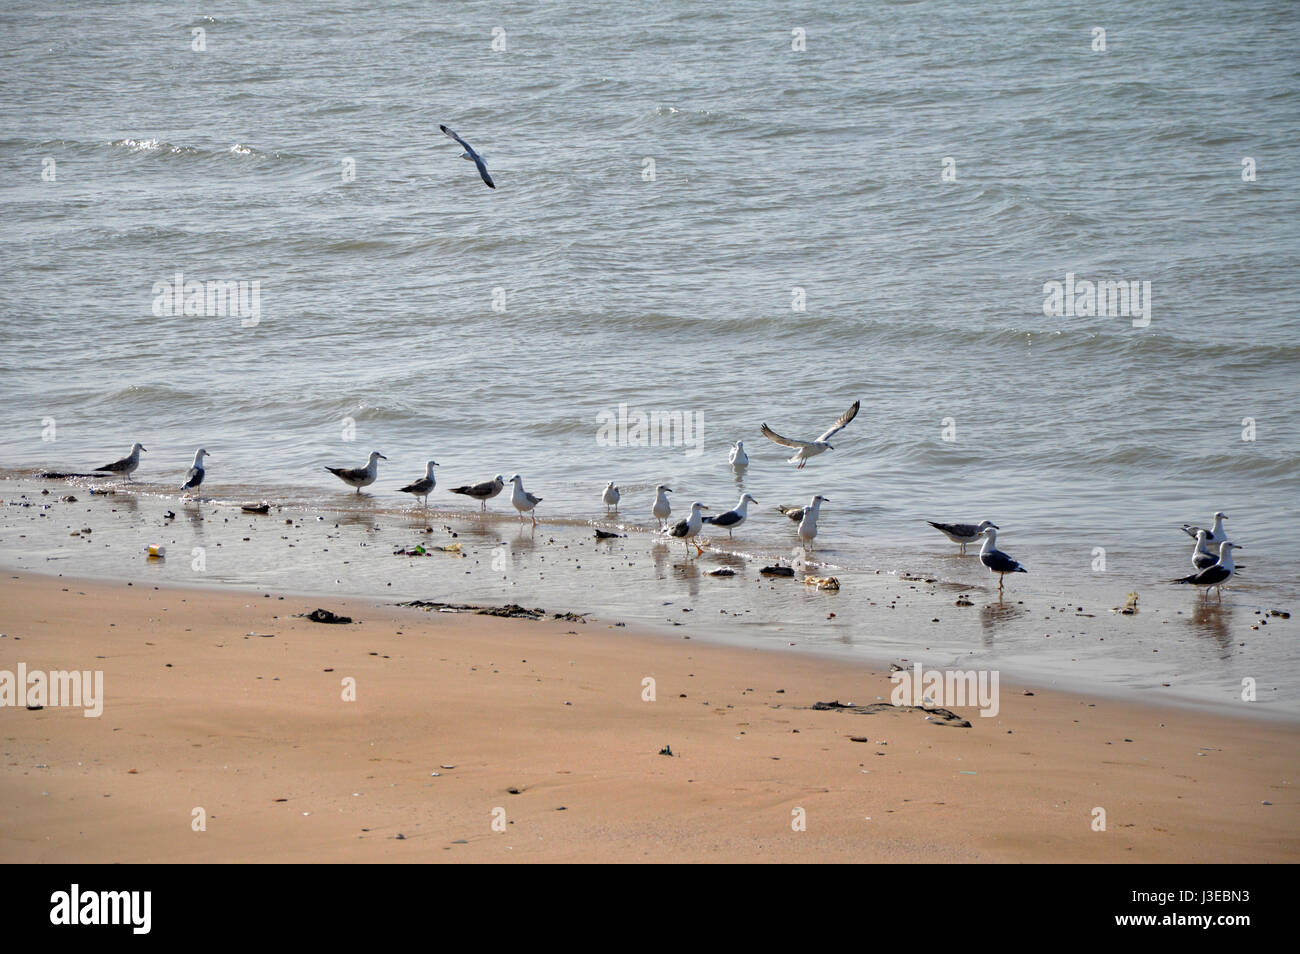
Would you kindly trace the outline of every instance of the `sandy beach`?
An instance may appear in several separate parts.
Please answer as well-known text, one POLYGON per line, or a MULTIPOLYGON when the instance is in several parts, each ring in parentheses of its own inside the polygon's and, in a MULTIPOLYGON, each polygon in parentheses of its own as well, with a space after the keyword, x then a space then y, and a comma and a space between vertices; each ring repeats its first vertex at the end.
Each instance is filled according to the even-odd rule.
POLYGON ((1262 862, 1300 859, 1300 817, 1294 785, 1300 730, 1288 721, 1239 719, 1216 712, 1131 704, 1002 682, 997 717, 964 709, 970 728, 945 725, 916 709, 814 711, 815 702, 888 703, 889 671, 771 649, 746 649, 637 631, 614 618, 540 621, 432 611, 371 601, 78 580, 7 571, 1 585, 0 670, 103 670, 104 701, 98 719, 73 708, 5 708, 0 857, 9 862, 690 861, 1262 862), (319 607, 354 618, 352 624, 322 624, 298 617, 319 607), (343 700, 352 679, 356 701, 343 700))

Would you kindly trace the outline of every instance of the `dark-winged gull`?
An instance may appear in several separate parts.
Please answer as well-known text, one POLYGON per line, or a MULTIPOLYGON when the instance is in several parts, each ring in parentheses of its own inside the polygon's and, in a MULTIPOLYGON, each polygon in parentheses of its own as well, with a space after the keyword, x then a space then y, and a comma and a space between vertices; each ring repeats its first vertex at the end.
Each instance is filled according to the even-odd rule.
POLYGON ((811 442, 783 437, 770 429, 766 423, 762 424, 761 431, 763 435, 773 442, 788 447, 797 448, 797 453, 787 461, 796 464, 801 470, 809 459, 833 448, 828 442, 829 438, 853 420, 860 408, 860 401, 855 401, 853 405, 840 416, 832 426, 811 442))
POLYGON ((454 488, 450 492, 455 494, 464 495, 480 501, 481 505, 481 510, 486 511, 486 502, 496 496, 502 491, 505 481, 499 473, 491 480, 471 485, 466 485, 454 488))
MULTIPOLYGON (((697 500, 691 506, 691 511, 689 517, 679 520, 668 532, 673 537, 682 539, 688 546, 688 554, 690 544, 694 542, 702 527, 703 523, 700 511, 710 509, 697 500)), ((703 554, 703 548, 696 543, 697 554, 703 554)))
POLYGON ((655 518, 659 520, 661 529, 663 529, 671 514, 671 506, 666 495, 673 490, 661 484, 656 486, 656 498, 653 506, 652 513, 655 518))
POLYGON ((621 498, 621 494, 619 490, 615 485, 613 481, 609 481, 604 490, 602 496, 602 500, 607 509, 612 509, 617 510, 618 505, 621 498))
POLYGON ((127 456, 111 463, 95 469, 96 471, 122 475, 126 481, 130 482, 130 476, 139 466, 139 456, 142 451, 147 452, 141 443, 135 442, 127 456))
POLYGON ((746 492, 741 496, 737 506, 733 509, 714 516, 703 517, 703 522, 726 528, 731 536, 733 531, 747 520, 747 507, 749 503, 757 503, 756 499, 746 492))
POLYGON ((361 488, 374 483, 377 477, 377 461, 381 459, 387 460, 385 456, 376 451, 371 451, 366 466, 357 468, 338 468, 326 466, 326 470, 334 474, 347 484, 356 488, 359 495, 361 488))
POLYGON ((200 448, 196 451, 192 465, 180 489, 186 491, 198 488, 204 480, 205 474, 205 469, 203 465, 203 457, 210 456, 205 449, 200 448))
POLYGON ((960 545, 961 553, 965 554, 967 544, 972 543, 979 540, 984 530, 989 528, 1000 529, 989 520, 982 520, 978 525, 966 523, 945 524, 926 520, 928 524, 946 535, 951 541, 960 545))
POLYGON ((747 468, 749 464, 749 459, 743 445, 743 441, 736 441, 729 451, 729 463, 734 470, 741 470, 747 468))
POLYGON ((1023 566, 1004 552, 996 548, 997 529, 993 527, 987 527, 982 533, 984 539, 979 556, 981 563, 991 571, 999 575, 999 591, 1003 590, 1005 573, 1028 573, 1023 566))
POLYGON ((457 142, 466 151, 462 154, 463 158, 474 162, 483 181, 489 187, 495 189, 495 185, 488 171, 483 157, 455 132, 445 125, 440 124, 439 129, 445 134, 457 142))
POLYGON ((817 494, 810 500, 810 504, 805 508, 797 529, 798 534, 805 548, 811 550, 813 541, 817 535, 818 529, 817 525, 820 511, 820 507, 823 502, 829 502, 829 498, 817 494))
POLYGON ((514 486, 512 491, 511 502, 520 515, 521 522, 525 513, 530 513, 532 525, 536 526, 535 506, 543 500, 523 488, 522 478, 519 474, 515 474, 510 479, 514 486))
POLYGON ((1202 529, 1198 529, 1196 535, 1196 543, 1193 550, 1192 561, 1194 566, 1197 571, 1205 570, 1217 563, 1219 559, 1218 555, 1208 549, 1207 544, 1208 532, 1202 529))
POLYGON ((1222 585, 1230 579, 1235 569, 1232 554, 1233 549, 1242 548, 1237 544, 1225 541, 1220 544, 1219 559, 1211 566, 1187 577, 1171 581, 1176 584, 1190 584, 1206 588, 1202 594, 1208 599, 1209 588, 1218 586, 1218 595, 1220 603, 1222 598, 1222 585))
POLYGON ((430 460, 426 464, 426 470, 423 477, 408 485, 399 489, 399 492, 409 493, 423 499, 424 506, 427 510, 427 501, 429 493, 433 490, 436 484, 434 469, 438 465, 436 461, 430 460))
MULTIPOLYGON (((1207 531, 1206 543, 1216 545, 1226 540, 1226 534, 1223 527, 1223 520, 1228 518, 1224 512, 1215 512, 1212 529, 1207 531)), ((1190 536, 1195 537, 1202 528, 1184 523, 1182 530, 1190 536)))

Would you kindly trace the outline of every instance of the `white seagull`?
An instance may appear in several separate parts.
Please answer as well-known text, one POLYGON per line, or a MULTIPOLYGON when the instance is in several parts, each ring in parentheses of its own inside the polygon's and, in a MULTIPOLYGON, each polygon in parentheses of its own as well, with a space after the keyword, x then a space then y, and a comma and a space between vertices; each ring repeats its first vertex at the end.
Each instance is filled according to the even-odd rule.
POLYGON ((205 469, 203 465, 203 457, 210 456, 205 449, 200 448, 196 451, 193 462, 180 489, 186 491, 198 488, 205 478, 205 469))
MULTIPOLYGON (((1206 532, 1206 539, 1208 544, 1220 544, 1226 540, 1226 534, 1223 527, 1223 520, 1228 518, 1224 512, 1215 512, 1212 529, 1206 532)), ((1183 524, 1182 530, 1190 536, 1195 537, 1201 528, 1193 525, 1183 524)))
POLYGON ((747 518, 747 507, 749 503, 757 503, 756 499, 746 492, 741 497, 735 508, 715 516, 704 517, 702 521, 728 529, 730 538, 733 530, 743 524, 747 518))
POLYGON ((1194 566, 1197 571, 1205 570, 1218 562, 1219 556, 1206 547, 1208 532, 1203 529, 1198 529, 1196 535, 1196 543, 1193 550, 1192 561, 1194 566))
POLYGON ((743 445, 743 441, 736 441, 729 452, 729 463, 734 470, 741 470, 747 468, 749 463, 749 459, 743 445))
POLYGON ((1225 541, 1220 544, 1219 559, 1213 565, 1194 574, 1170 582, 1177 584, 1190 584, 1205 587, 1204 596, 1208 598, 1208 592, 1211 587, 1218 587, 1218 594, 1220 603, 1222 598, 1222 584, 1230 579, 1235 569, 1232 554, 1233 549, 1242 548, 1237 544, 1225 541))
POLYGON ((1005 573, 1027 572, 1023 566, 1004 552, 996 548, 997 529, 993 527, 988 527, 982 533, 984 540, 979 554, 980 562, 992 572, 999 574, 999 592, 1003 589, 1005 573))
POLYGON ((465 151, 460 157, 474 162, 483 181, 489 187, 495 189, 495 184, 488 171, 483 157, 458 135, 446 125, 439 124, 439 129, 445 134, 457 142, 465 151))
POLYGON ((671 506, 666 495, 672 492, 672 490, 661 484, 656 487, 656 497, 652 511, 654 517, 660 521, 660 529, 662 530, 671 514, 671 506))
POLYGON ((860 401, 856 401, 853 405, 839 417, 833 425, 813 441, 798 440, 784 437, 771 430, 766 423, 762 424, 761 431, 763 435, 773 442, 788 447, 797 448, 797 453, 787 461, 796 464, 801 470, 809 459, 833 448, 828 442, 830 438, 854 419, 860 409, 860 401))
MULTIPOLYGON (((518 473, 509 478, 514 485, 512 493, 511 502, 520 515, 521 523, 524 513, 533 512, 537 504, 541 502, 543 498, 538 497, 524 490, 522 482, 522 478, 518 473)), ((531 513, 532 525, 536 526, 536 518, 535 513, 531 513)))
POLYGON ((818 529, 817 524, 821 503, 830 501, 822 495, 816 495, 811 500, 809 505, 805 507, 797 531, 800 538, 806 548, 811 550, 813 541, 817 535, 818 529))
POLYGON ((1000 529, 989 520, 982 520, 978 525, 965 523, 945 524, 927 520, 926 522, 947 536, 949 540, 960 545, 961 553, 965 554, 967 544, 972 543, 981 538, 983 531, 989 528, 1000 529))
POLYGON ((602 500, 607 508, 617 509, 621 496, 620 492, 613 481, 609 481, 606 486, 602 495, 602 500))
POLYGON ((496 496, 502 491, 505 481, 499 473, 491 480, 472 485, 465 485, 451 489, 451 493, 468 496, 481 502, 481 510, 486 511, 486 502, 496 496))
POLYGON ((359 495, 361 488, 374 483, 377 478, 377 461, 381 459, 388 460, 385 456, 376 451, 371 451, 366 466, 358 468, 342 468, 328 467, 324 469, 334 474, 349 485, 355 487, 359 495))
POLYGON ((128 483, 131 475, 138 467, 140 452, 147 451, 140 442, 135 442, 127 456, 111 463, 94 469, 97 471, 123 475, 128 483))
MULTIPOLYGON (((693 542, 701 530, 703 522, 700 511, 710 509, 697 500, 692 505, 689 517, 679 520, 677 524, 673 526, 669 532, 671 536, 682 539, 689 544, 693 542)), ((704 549, 695 542, 697 553, 702 554, 704 549)))
POLYGON ((438 465, 436 461, 430 460, 426 462, 426 470, 423 477, 410 484, 399 489, 399 492, 409 493, 423 499, 424 506, 427 510, 427 501, 429 493, 433 490, 436 485, 434 469, 438 465))

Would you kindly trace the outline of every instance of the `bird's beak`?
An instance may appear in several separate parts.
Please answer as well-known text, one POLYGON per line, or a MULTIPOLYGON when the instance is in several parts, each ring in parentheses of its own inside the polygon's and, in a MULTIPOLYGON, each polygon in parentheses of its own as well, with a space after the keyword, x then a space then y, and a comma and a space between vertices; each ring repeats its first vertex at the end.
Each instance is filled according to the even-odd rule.
POLYGON ((384 455, 380 454, 379 457, 381 459, 387 460, 388 458, 384 455))
POLYGON ((673 492, 671 488, 664 488, 664 493, 669 493, 673 492))
POLYGON ((995 529, 999 529, 1001 528, 996 525, 992 524, 991 523, 990 528, 995 529))
POLYGON ((146 448, 142 446, 140 449, 141 451, 146 452, 147 452, 147 448, 146 448))
POLYGON ((829 450, 834 450, 834 448, 833 446, 828 444, 827 446, 829 450))

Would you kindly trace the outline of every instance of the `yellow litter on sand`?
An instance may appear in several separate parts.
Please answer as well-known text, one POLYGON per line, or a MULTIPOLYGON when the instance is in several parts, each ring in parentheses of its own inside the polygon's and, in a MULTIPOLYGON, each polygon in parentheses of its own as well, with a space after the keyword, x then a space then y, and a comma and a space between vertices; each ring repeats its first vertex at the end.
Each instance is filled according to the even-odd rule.
POLYGON ((462 548, 460 543, 455 543, 449 545, 432 548, 433 550, 461 555, 462 555, 462 548))
POLYGON ((803 581, 807 585, 812 585, 819 589, 832 590, 840 590, 840 583, 837 577, 824 577, 806 576, 803 581))

